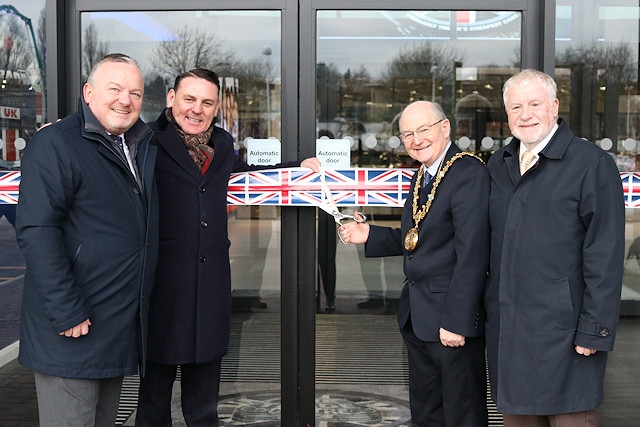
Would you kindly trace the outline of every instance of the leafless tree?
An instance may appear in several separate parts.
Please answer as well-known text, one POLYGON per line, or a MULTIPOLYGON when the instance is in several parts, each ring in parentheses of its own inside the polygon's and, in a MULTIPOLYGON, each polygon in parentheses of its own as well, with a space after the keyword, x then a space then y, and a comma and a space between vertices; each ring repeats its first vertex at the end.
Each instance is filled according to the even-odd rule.
POLYGON ((104 42, 99 40, 99 35, 94 23, 92 23, 85 29, 82 63, 83 81, 85 81, 94 65, 98 62, 99 59, 109 53, 109 42, 104 42))
POLYGON ((225 49, 221 40, 212 34, 196 28, 185 27, 174 32, 175 38, 164 41, 157 45, 153 52, 151 63, 155 70, 161 75, 168 75, 174 77, 183 72, 193 68, 207 68, 215 71, 220 75, 228 75, 235 66, 234 54, 229 50, 225 49))
POLYGON ((22 21, 10 15, 5 15, 4 19, 0 21, 0 34, 8 34, 4 37, 0 52, 0 67, 3 73, 3 78, 8 79, 14 79, 24 83, 27 76, 27 69, 31 66, 37 67, 35 55, 27 28, 22 21))

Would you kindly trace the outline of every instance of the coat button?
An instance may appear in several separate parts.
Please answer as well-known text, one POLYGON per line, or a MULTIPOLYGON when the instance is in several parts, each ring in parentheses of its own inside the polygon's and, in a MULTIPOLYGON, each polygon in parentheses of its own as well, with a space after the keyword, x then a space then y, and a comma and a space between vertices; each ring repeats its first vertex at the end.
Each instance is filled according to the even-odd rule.
POLYGON ((207 222, 203 220, 204 221, 201 221, 200 225, 202 225, 200 226, 204 228, 208 227, 208 223, 207 222))
POLYGON ((203 193, 206 191, 206 188, 204 187, 200 187, 199 190, 202 194, 203 193))
POLYGON ((601 337, 605 337, 609 336, 609 332, 608 328, 602 328, 601 330, 600 328, 599 334, 601 337))
POLYGON ((200 260, 201 263, 204 263, 206 261, 206 257, 204 256, 200 256, 199 260, 200 260))
POLYGON ((139 188, 135 187, 133 187, 132 190, 134 194, 139 194, 140 192, 139 188))

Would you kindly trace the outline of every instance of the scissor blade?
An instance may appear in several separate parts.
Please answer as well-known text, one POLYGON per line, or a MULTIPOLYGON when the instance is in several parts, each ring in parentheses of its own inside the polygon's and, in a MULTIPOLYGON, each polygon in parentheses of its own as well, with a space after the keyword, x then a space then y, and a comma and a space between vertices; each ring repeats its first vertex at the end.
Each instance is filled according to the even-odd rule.
POLYGON ((336 212, 332 207, 325 203, 322 203, 317 206, 328 214, 335 217, 335 212, 336 212))

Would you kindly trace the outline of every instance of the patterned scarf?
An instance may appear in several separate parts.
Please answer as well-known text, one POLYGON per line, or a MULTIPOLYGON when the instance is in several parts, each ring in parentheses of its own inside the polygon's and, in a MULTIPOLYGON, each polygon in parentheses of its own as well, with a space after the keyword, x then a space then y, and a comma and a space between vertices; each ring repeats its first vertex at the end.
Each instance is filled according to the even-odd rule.
POLYGON ((171 108, 166 108, 165 113, 168 120, 174 127, 180 136, 187 149, 189 154, 203 175, 205 174, 214 156, 214 150, 212 146, 207 145, 211 137, 213 130, 213 124, 205 131, 199 134, 186 134, 180 127, 173 116, 171 108))

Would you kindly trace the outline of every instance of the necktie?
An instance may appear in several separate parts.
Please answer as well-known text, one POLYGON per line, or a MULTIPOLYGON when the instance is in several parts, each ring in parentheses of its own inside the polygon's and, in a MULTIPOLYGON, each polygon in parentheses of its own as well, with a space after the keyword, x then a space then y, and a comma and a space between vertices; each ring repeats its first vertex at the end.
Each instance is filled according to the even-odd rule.
POLYGON ((123 143, 121 137, 117 135, 109 135, 116 147, 122 152, 123 152, 123 143))
POLYGON ((425 170, 422 182, 422 186, 420 194, 420 204, 425 204, 428 193, 427 188, 429 184, 433 177, 425 170))
POLYGON ((525 175, 524 174, 532 165, 536 157, 530 150, 526 150, 522 155, 522 159, 520 163, 520 171, 521 175, 525 175))
POLYGON ((113 142, 115 146, 123 156, 126 161, 128 167, 137 180, 137 176, 136 169, 134 166, 127 147, 125 147, 123 141, 121 137, 117 135, 110 134, 109 136, 113 142))

